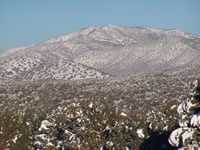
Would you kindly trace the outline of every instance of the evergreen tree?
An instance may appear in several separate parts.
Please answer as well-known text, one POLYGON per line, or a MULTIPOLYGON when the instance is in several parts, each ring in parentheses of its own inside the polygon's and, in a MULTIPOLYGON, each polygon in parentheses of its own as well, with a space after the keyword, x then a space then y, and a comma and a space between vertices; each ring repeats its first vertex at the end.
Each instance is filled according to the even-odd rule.
POLYGON ((198 80, 195 83, 195 88, 194 93, 192 98, 185 101, 181 104, 179 106, 177 110, 180 116, 179 121, 179 125, 180 127, 172 132, 169 138, 169 142, 170 144, 179 148, 179 150, 199 150, 200 146, 200 84, 198 80))

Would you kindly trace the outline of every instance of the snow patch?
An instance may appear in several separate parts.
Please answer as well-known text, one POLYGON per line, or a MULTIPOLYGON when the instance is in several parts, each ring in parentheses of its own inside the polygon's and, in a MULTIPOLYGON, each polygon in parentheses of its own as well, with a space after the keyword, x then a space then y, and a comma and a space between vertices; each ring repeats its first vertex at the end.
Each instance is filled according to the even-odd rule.
POLYGON ((191 125, 199 128, 200 130, 200 112, 198 112, 198 113, 192 116, 190 123, 191 125))
POLYGON ((175 105, 171 106, 170 110, 171 109, 172 110, 176 107, 178 106, 175 105))
POLYGON ((139 138, 144 138, 145 136, 143 132, 143 129, 138 129, 137 132, 139 138))
POLYGON ((92 108, 94 104, 92 103, 90 103, 89 106, 89 108, 92 108))
POLYGON ((39 129, 39 131, 46 130, 50 129, 47 127, 54 125, 47 120, 43 120, 41 123, 41 125, 39 129))
POLYGON ((171 133, 169 140, 168 138, 168 140, 171 145, 174 146, 178 147, 179 146, 180 138, 179 140, 180 134, 182 134, 184 132, 183 128, 179 128, 175 130, 171 133))
POLYGON ((123 112, 121 112, 120 115, 126 117, 127 117, 127 114, 123 112))

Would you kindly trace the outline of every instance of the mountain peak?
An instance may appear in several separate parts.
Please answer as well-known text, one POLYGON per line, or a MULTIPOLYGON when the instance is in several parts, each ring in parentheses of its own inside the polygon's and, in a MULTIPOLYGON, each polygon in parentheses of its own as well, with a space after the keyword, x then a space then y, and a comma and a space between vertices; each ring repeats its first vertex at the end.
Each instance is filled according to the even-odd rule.
POLYGON ((91 26, 89 27, 82 30, 84 31, 80 32, 80 33, 84 35, 90 34, 89 33, 94 31, 100 28, 100 27, 95 26, 91 26))
POLYGON ((108 24, 103 27, 115 28, 119 28, 121 26, 111 25, 113 24, 108 24))
MULTIPOLYGON (((109 24, 104 26, 92 26, 87 28, 81 29, 66 35, 51 39, 43 43, 29 47, 25 47, 14 49, 0 53, 0 62, 5 63, 2 61, 13 59, 17 57, 30 56, 49 63, 54 60, 61 60, 63 59, 87 66, 108 74, 112 76, 126 76, 138 73, 143 73, 154 72, 186 65, 200 64, 200 60, 195 58, 200 57, 200 53, 199 49, 200 45, 200 39, 192 35, 179 30, 168 30, 156 29, 148 27, 122 27, 109 24)), ((16 66, 13 62, 12 66, 16 66)))

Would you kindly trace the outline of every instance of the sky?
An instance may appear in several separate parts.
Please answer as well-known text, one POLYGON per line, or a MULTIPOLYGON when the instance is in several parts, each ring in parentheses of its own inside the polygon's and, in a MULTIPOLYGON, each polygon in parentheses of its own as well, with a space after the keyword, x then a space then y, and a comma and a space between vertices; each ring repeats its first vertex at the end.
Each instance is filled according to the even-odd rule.
POLYGON ((97 0, 26 0, 0 0, 0 50, 33 44, 40 43, 51 38, 66 34, 77 30, 81 28, 92 26, 100 26, 110 24, 122 26, 133 26, 131 27, 145 26, 164 29, 179 29, 200 36, 200 0, 97 0))

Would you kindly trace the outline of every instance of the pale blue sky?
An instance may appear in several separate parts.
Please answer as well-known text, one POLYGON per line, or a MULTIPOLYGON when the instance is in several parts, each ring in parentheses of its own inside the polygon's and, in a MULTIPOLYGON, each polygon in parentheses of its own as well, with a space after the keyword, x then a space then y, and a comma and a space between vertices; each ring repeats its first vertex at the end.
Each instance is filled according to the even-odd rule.
POLYGON ((180 29, 200 36, 200 0, 98 0, 100 1, 94 0, 0 0, 0 50, 8 48, 22 46, 32 44, 39 43, 48 39, 54 37, 72 32, 80 28, 91 26, 96 26, 109 24, 125 26, 147 26, 156 28, 173 29, 180 29))

